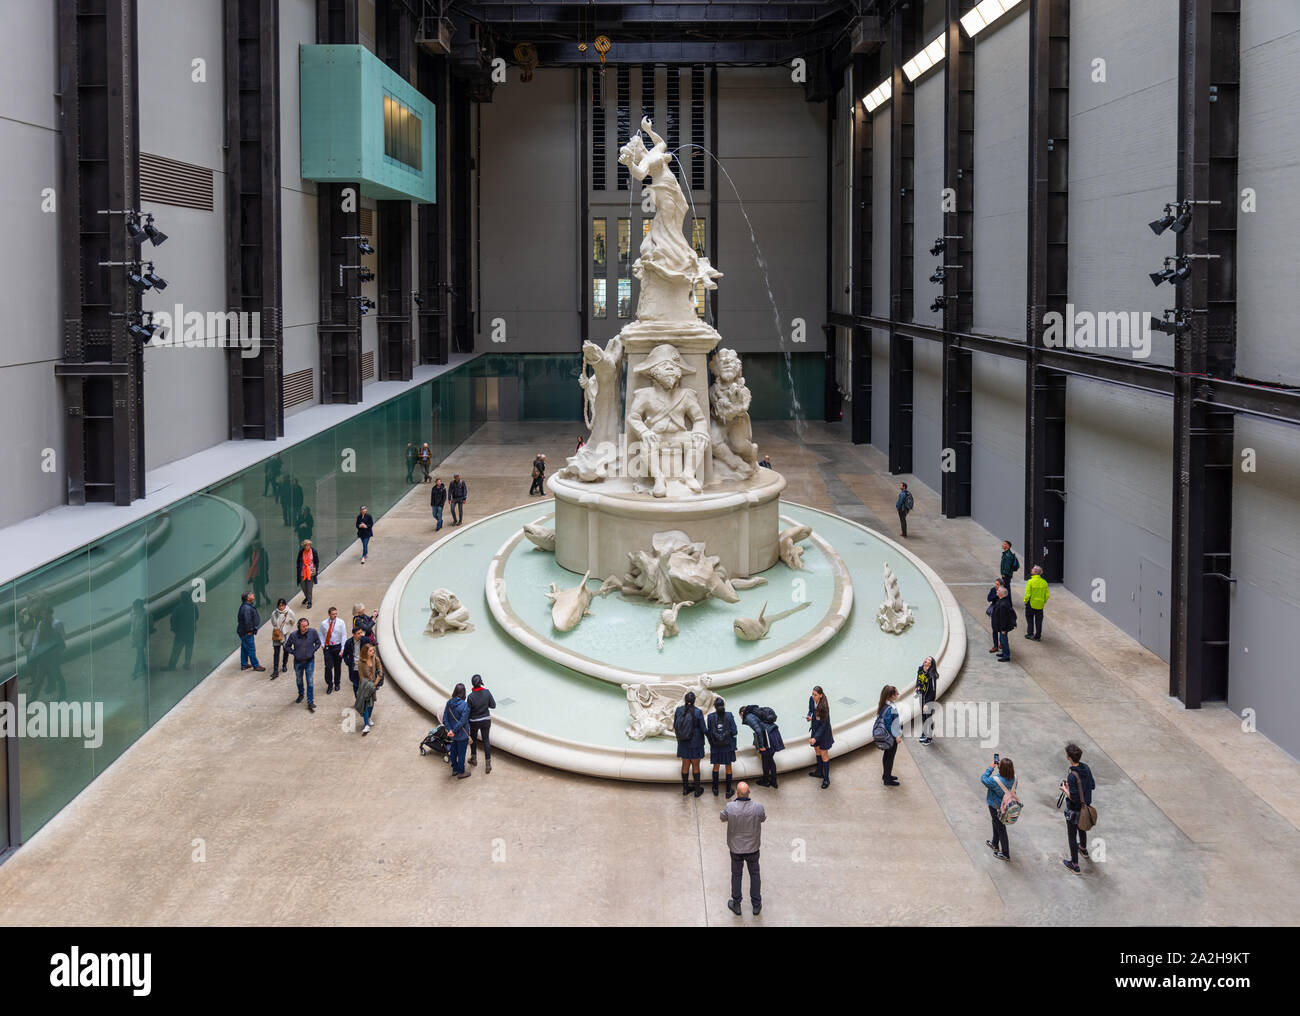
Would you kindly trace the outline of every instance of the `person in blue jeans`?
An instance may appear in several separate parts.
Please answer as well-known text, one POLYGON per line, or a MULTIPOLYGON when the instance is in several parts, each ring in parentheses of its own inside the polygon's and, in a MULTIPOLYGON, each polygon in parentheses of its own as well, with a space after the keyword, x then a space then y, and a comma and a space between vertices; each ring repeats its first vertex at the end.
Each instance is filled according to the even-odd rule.
POLYGON ((361 563, 366 563, 368 552, 368 544, 373 533, 374 523, 374 518, 368 511, 367 506, 362 505, 356 519, 356 532, 362 546, 361 563))
POLYGON ((311 625, 308 618, 299 618, 297 630, 290 634, 286 642, 286 652, 293 657, 298 693, 296 703, 302 703, 305 693, 309 711, 315 712, 313 677, 314 673, 315 653, 320 650, 322 645, 319 633, 311 625))
POLYGON ((261 623, 260 617, 254 603, 254 593, 250 591, 244 593, 237 617, 237 633, 240 639, 240 655, 241 671, 251 670, 264 671, 264 667, 260 665, 256 655, 255 638, 261 623))
POLYGON ((469 708, 466 698, 466 691, 464 683, 458 683, 444 709, 442 721, 448 736, 452 738, 451 765, 451 774, 460 779, 468 778, 471 774, 465 770, 466 751, 468 746, 469 708))
POLYGON ((447 497, 447 490, 440 478, 435 477, 431 491, 431 505, 433 517, 436 523, 435 532, 440 530, 443 526, 443 512, 447 497))
POLYGON ((1009 632, 1015 628, 1017 620, 1015 611, 1006 586, 1002 586, 998 588, 997 600, 993 603, 992 629, 998 640, 1000 652, 996 659, 1001 662, 1010 662, 1009 632))
POLYGON ((1015 786, 1014 766, 1009 758, 1000 758, 995 755, 993 764, 986 768, 980 780, 986 788, 986 802, 991 816, 993 838, 985 842, 999 860, 1010 861, 1007 827, 1000 819, 1000 807, 1005 792, 1015 786))

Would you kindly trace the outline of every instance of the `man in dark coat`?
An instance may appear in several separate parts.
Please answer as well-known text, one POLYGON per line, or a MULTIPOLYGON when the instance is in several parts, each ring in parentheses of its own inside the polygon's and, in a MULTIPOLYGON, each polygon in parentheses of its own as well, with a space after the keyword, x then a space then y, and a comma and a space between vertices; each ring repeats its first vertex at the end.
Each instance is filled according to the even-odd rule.
POLYGON ((1012 578, 1014 573, 1019 570, 1020 564, 1017 557, 1013 551, 1011 541, 1005 539, 1002 543, 1002 552, 1000 560, 1000 574, 1003 586, 1010 591, 1012 578))
POLYGON ((314 673, 315 655, 321 648, 321 639, 318 631, 310 627, 310 620, 304 617, 299 619, 297 629, 288 636, 285 645, 286 650, 293 658, 298 692, 297 703, 302 703, 305 691, 309 711, 315 712, 313 677, 314 673))
POLYGON ((997 599, 994 603, 994 612, 992 616, 992 628, 999 640, 1000 653, 996 658, 1002 662, 1010 661, 1009 634, 1016 627, 1017 617, 1007 588, 1003 586, 998 589, 997 599))
POLYGON ((240 661, 242 670, 266 671, 264 667, 260 665, 256 655, 255 636, 262 623, 254 602, 254 592, 248 591, 243 596, 237 619, 237 632, 241 641, 240 661))
POLYGON ((539 495, 544 495, 544 490, 543 486, 545 478, 546 463, 544 454, 538 453, 532 463, 532 483, 529 490, 529 496, 535 493, 539 495))
POLYGON ((452 524, 458 526, 463 523, 463 506, 468 496, 466 483, 457 472, 449 488, 449 497, 451 502, 452 524))
POLYGON ((436 522, 435 533, 443 527, 443 512, 447 497, 447 490, 440 478, 435 478, 431 492, 431 503, 432 513, 436 522))
POLYGON ((896 508, 900 520, 901 532, 902 537, 907 537, 907 516, 914 507, 914 499, 905 482, 900 484, 900 491, 896 499, 896 508))

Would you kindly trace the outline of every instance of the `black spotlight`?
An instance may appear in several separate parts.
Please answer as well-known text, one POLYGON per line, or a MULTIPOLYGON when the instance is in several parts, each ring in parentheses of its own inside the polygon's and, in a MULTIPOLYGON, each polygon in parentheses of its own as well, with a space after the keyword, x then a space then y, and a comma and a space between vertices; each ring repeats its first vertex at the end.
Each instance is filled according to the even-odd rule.
POLYGON ((932 283, 942 283, 945 279, 945 271, 941 266, 935 273, 930 276, 929 281, 932 283))
POLYGON ((1190 204, 1185 204, 1180 207, 1177 218, 1170 227, 1174 233, 1181 234, 1187 229, 1190 224, 1192 216, 1192 210, 1190 204))
POLYGON ((141 270, 133 267, 128 269, 127 276, 127 281, 133 286, 143 292, 151 288, 153 284, 141 270))
POLYGON ((375 277, 373 272, 368 269, 361 269, 358 274, 359 281, 363 283, 372 281, 375 277))
POLYGON ((936 298, 929 308, 932 312, 939 312, 943 310, 946 302, 944 297, 941 296, 936 298))
POLYGON ((936 239, 935 243, 930 249, 929 253, 933 256, 938 256, 944 252, 946 248, 946 240, 941 237, 936 239))
POLYGON ((129 238, 138 244, 143 242, 145 234, 144 230, 139 223, 136 216, 132 215, 126 222, 126 227, 129 238))
POLYGON ((417 292, 412 292, 412 298, 417 307, 422 307, 424 304, 424 300, 422 296, 417 292))
POLYGON ((1172 282, 1176 285, 1180 284, 1190 276, 1191 272, 1190 260, 1184 257, 1178 260, 1177 267, 1174 272, 1174 276, 1172 282))
POLYGON ((1182 314, 1168 311, 1164 320, 1152 320, 1151 325, 1152 330, 1174 336, 1183 335, 1190 327, 1186 319, 1182 314), (1172 319, 1167 315, 1173 314, 1172 319))
POLYGON ((1160 219, 1150 222, 1149 227, 1155 235, 1159 235, 1174 224, 1176 219, 1171 205, 1166 204, 1164 207, 1164 213, 1160 219))
POLYGON ((158 327, 153 325, 150 315, 142 314, 141 321, 132 323, 128 328, 128 332, 142 341, 147 342, 152 338, 158 327))
POLYGON ((142 273, 142 279, 151 286, 159 291, 165 290, 168 284, 166 280, 159 276, 155 273, 153 264, 149 263, 146 271, 142 273))
POLYGON ((155 226, 152 214, 146 216, 146 220, 143 231, 154 247, 162 245, 168 239, 167 234, 164 233, 155 226))
POLYGON ((365 255, 374 254, 374 249, 365 238, 361 238, 358 243, 358 249, 361 254, 365 255))
POLYGON ((1149 273, 1149 277, 1153 285, 1158 286, 1163 282, 1172 282, 1175 277, 1175 270, 1171 265, 1171 259, 1166 258, 1164 262, 1164 267, 1158 272, 1149 273))

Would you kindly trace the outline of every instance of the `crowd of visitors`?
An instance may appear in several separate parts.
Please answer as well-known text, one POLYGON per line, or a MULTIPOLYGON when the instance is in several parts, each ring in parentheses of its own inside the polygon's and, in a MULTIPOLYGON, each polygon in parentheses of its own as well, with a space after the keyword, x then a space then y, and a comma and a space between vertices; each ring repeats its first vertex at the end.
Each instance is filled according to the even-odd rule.
MULTIPOLYGON (((695 694, 688 691, 672 716, 683 796, 702 797, 701 764, 708 745, 712 794, 727 801, 719 817, 725 823, 733 876, 728 908, 739 916, 743 870, 750 873, 750 899, 755 915, 762 909, 759 854, 765 807, 751 797, 750 782, 734 780, 740 725, 748 727, 762 772, 753 784, 778 790, 777 755, 786 747, 773 707, 746 703, 733 716, 722 697, 714 695, 708 716, 696 704, 695 694)), ((315 712, 314 673, 317 653, 323 656, 326 695, 341 691, 341 670, 347 669, 364 736, 372 730, 377 689, 385 682, 375 634, 376 611, 367 613, 363 603, 354 604, 349 626, 332 606, 316 629, 281 597, 271 615, 273 655, 271 681, 294 664, 299 702, 315 712)), ((482 745, 485 774, 492 771, 490 728, 496 701, 481 675, 475 674, 469 691, 459 682, 442 710, 440 730, 449 743, 449 774, 456 779, 468 779, 482 745)), ((320 558, 311 541, 312 517, 297 480, 284 475, 278 456, 267 464, 265 493, 281 503, 285 525, 295 524, 301 538, 294 568, 308 610, 320 570, 320 558)), ((1088 858, 1087 833, 1097 819, 1091 800, 1096 781, 1073 742, 1065 750, 1069 767, 1059 786, 1070 854, 1063 866, 1080 874, 1079 857, 1088 858)), ((992 827, 987 844, 999 861, 1011 861, 1008 828, 1017 821, 1022 807, 1013 760, 996 754, 980 776, 992 827)), ((269 599, 270 562, 261 541, 252 542, 247 561, 248 592, 243 597, 236 622, 241 645, 241 669, 262 671, 254 640, 261 623, 258 607, 269 599)), ((999 661, 1010 661, 1009 634, 1018 626, 1011 585, 1021 566, 1009 540, 1003 540, 996 579, 987 595, 992 647, 999 661)), ((432 455, 428 443, 406 449, 407 481, 414 482, 417 467, 431 486, 430 502, 436 531, 442 530, 444 508, 450 501, 452 526, 461 526, 469 487, 459 472, 448 485, 431 473, 432 455)), ((815 764, 807 775, 820 780, 820 789, 830 789, 831 752, 835 743, 829 698, 821 686, 813 686, 804 718, 815 764)), ((882 784, 893 789, 902 785, 892 770, 903 733, 897 687, 888 683, 881 688, 872 737, 881 752, 882 784)), ((933 745, 935 712, 940 680, 935 658, 927 655, 918 666, 914 686, 922 747, 933 745)), ((1051 594, 1041 566, 1035 565, 1023 591, 1027 639, 1042 639, 1044 608, 1051 594)), ((193 645, 193 603, 172 613, 173 663, 193 645)), ((363 504, 355 520, 363 565, 367 560, 376 521, 363 504)), ((896 505, 903 537, 916 502, 906 483, 900 483, 896 505)), ((529 495, 544 495, 547 459, 540 451, 532 459, 529 495)), ((766 455, 760 465, 772 468, 766 455)))

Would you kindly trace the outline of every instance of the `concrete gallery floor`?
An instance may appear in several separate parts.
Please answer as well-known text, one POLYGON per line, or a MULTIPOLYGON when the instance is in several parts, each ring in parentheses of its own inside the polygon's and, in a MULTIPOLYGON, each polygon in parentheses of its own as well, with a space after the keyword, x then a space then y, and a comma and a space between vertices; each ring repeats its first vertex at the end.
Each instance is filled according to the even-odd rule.
MULTIPOLYGON (((442 763, 416 750, 433 721, 390 684, 380 692, 371 736, 343 732, 350 697, 319 697, 315 715, 294 704, 293 677, 240 672, 235 654, 0 868, 0 922, 7 924, 955 924, 1300 924, 1300 765, 1221 706, 1187 712, 1167 696, 1165 664, 1060 587, 1054 587, 1041 644, 1013 635, 1013 663, 999 665, 986 650, 985 596, 1001 539, 969 520, 940 520, 937 495, 918 483, 908 545, 950 583, 965 613, 971 648, 952 700, 998 703, 998 748, 967 738, 939 738, 928 748, 904 738, 895 766, 901 787, 883 788, 874 747, 833 760, 831 789, 796 772, 755 795, 768 809, 762 857, 765 907, 760 918, 728 912, 729 863, 715 797, 684 798, 676 785, 640 785, 580 777, 497 754, 492 774, 454 782, 442 763), (1081 878, 1063 869, 1064 822, 1054 807, 1069 740, 1081 743, 1097 778, 1100 819, 1081 878), (994 749, 1015 759, 1026 808, 1010 832, 1012 862, 998 862, 986 847, 988 819, 979 774, 994 749)), ((765 424, 755 437, 790 481, 789 497, 896 534, 895 484, 879 451, 849 444, 841 426, 765 424)), ((488 424, 436 471, 464 473, 470 488, 467 521, 526 501, 531 455, 540 449, 558 466, 573 446, 577 425, 488 424)), ((364 568, 355 545, 324 571, 312 620, 330 605, 377 604, 392 578, 433 536, 426 485, 420 485, 380 522, 364 568)), ((445 665, 462 681, 477 669, 448 639, 445 665)), ((498 698, 528 674, 485 674, 498 698)), ((783 716, 787 741, 803 734, 802 717, 783 716)), ((880 674, 880 682, 909 683, 910 674, 880 674)))

